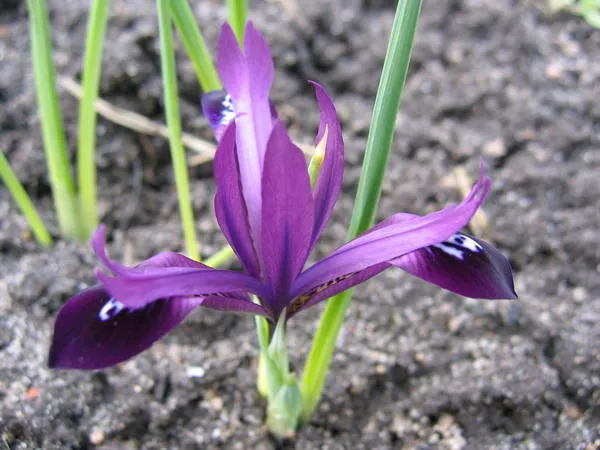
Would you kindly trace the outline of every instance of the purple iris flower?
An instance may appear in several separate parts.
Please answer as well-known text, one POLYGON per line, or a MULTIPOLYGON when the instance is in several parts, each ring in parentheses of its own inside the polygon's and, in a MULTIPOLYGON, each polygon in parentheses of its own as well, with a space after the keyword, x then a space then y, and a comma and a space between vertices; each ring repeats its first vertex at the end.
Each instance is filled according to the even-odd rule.
POLYGON ((246 29, 243 48, 239 46, 230 27, 225 24, 219 41, 218 70, 226 91, 207 93, 201 103, 219 142, 214 162, 217 191, 215 199, 216 216, 220 227, 244 268, 243 272, 214 269, 176 253, 161 253, 130 269, 106 257, 103 226, 93 235, 92 246, 105 269, 96 271, 99 285, 83 291, 71 298, 58 314, 49 359, 50 366, 60 368, 97 369, 117 364, 143 351, 176 326, 196 307, 263 315, 275 323, 285 310, 287 318, 340 292, 365 281, 394 265, 422 279, 463 296, 489 299, 516 298, 510 265, 505 257, 491 245, 460 232, 484 201, 492 183, 483 173, 468 196, 460 203, 425 216, 401 213, 392 216, 309 267, 305 267, 309 255, 329 219, 342 185, 344 155, 341 129, 334 106, 323 88, 313 82, 321 118, 315 144, 325 155, 315 186, 311 187, 304 154, 290 139, 269 100, 269 94, 274 75, 274 66, 268 46, 262 35, 250 23, 246 29), (256 304, 250 294, 260 301, 256 304))

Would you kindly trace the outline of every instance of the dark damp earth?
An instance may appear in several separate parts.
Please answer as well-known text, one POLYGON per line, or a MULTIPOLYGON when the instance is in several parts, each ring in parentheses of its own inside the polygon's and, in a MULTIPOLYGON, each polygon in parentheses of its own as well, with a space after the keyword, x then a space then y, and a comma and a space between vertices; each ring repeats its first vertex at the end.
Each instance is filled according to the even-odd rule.
MULTIPOLYGON (((600 445, 600 268, 599 231, 600 159, 600 33, 572 15, 548 13, 545 0, 455 0, 444 2, 425 2, 380 209, 381 217, 401 211, 425 214, 461 198, 454 169, 462 167, 474 178, 482 155, 494 184, 484 208, 488 223, 485 236, 511 257, 520 300, 512 303, 468 300, 442 291, 397 271, 389 271, 357 290, 318 411, 293 443, 272 439, 263 427, 264 405, 255 388, 257 345, 252 318, 198 310, 179 328, 145 354, 113 369, 90 373, 47 370, 46 361, 54 315, 70 294, 92 283, 95 259, 88 246, 59 240, 50 250, 38 248, 5 189, 0 189, 0 448, 5 449, 344 449, 597 449, 600 445)), ((393 2, 381 0, 318 2, 254 2, 251 17, 271 42, 277 68, 273 99, 295 138, 310 143, 319 116, 307 78, 322 82, 333 97, 343 123, 347 154, 344 192, 318 251, 321 256, 341 243, 349 218, 378 77, 393 16, 393 2)), ((162 250, 181 250, 182 242, 168 149, 163 139, 141 135, 100 119, 98 125, 98 170, 101 218, 111 231, 109 249, 114 257, 132 263, 162 250)), ((56 234, 42 151, 29 51, 25 2, 4 1, 0 7, 0 144, 56 234)), ((163 121, 156 21, 153 1, 113 1, 100 95, 115 104, 163 121)), ((59 74, 79 80, 88 1, 51 3, 56 62, 59 74)), ((209 164, 191 168, 194 208, 204 256, 224 244, 211 208, 215 189, 209 164)), ((211 134, 198 106, 199 89, 190 63, 181 51, 178 63, 184 130, 209 140, 211 134)), ((289 338, 293 363, 300 368, 320 311, 299 314, 291 323, 289 338)), ((195 11, 212 49, 226 12, 220 2, 196 2, 195 11)), ((71 149, 75 144, 76 100, 60 91, 71 149)))

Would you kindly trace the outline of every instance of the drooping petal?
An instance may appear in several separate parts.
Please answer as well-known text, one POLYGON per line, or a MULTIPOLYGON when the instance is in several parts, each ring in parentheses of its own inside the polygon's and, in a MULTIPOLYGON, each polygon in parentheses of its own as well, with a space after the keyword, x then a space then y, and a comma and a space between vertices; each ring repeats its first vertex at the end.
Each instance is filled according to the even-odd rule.
POLYGON ((499 299, 512 299, 517 298, 514 288, 511 266, 507 259, 495 248, 486 242, 461 233, 456 233, 444 242, 420 249, 391 261, 391 263, 424 280, 455 293, 472 298, 499 299))
POLYGON ((337 117, 335 107, 324 89, 318 83, 312 83, 315 87, 317 99, 321 115, 320 123, 315 145, 319 143, 327 130, 327 137, 324 160, 313 193, 315 204, 315 223, 311 245, 314 245, 327 223, 339 195, 343 179, 344 147, 340 123, 337 117))
POLYGON ((214 296, 202 297, 179 297, 167 299, 160 299, 139 309, 131 309, 113 298, 104 288, 98 286, 83 291, 70 299, 59 312, 55 323, 53 339, 49 354, 49 367, 54 368, 92 370, 108 367, 124 361, 142 352, 182 322, 187 315, 197 306, 201 306, 219 310, 267 315, 263 308, 253 303, 246 297, 238 295, 219 297, 214 296))
POLYGON ((276 315, 286 304, 291 283, 302 269, 308 256, 314 222, 314 207, 307 167, 302 151, 292 143, 282 123, 278 122, 275 126, 269 140, 262 181, 263 216, 262 227, 262 253, 265 277, 273 292, 276 315))
POLYGON ((231 97, 225 90, 220 90, 204 93, 201 98, 201 104, 204 115, 206 116, 215 135, 215 138, 218 143, 221 139, 225 130, 229 124, 235 117, 235 112, 231 97))
POLYGON ((99 270, 96 275, 98 279, 109 293, 129 308, 138 309, 158 299, 182 296, 198 296, 221 295, 233 292, 243 293, 248 292, 255 293, 261 298, 270 296, 270 292, 259 280, 246 274, 225 270, 217 270, 179 254, 170 252, 161 253, 145 261, 133 268, 126 267, 112 260, 106 255, 104 241, 105 228, 101 225, 92 237, 92 246, 98 257, 107 270, 111 272, 116 276, 110 276, 99 270))
POLYGON ((249 22, 245 29, 244 53, 239 47, 231 27, 227 23, 223 26, 219 44, 219 51, 217 68, 225 88, 231 96, 236 115, 237 132, 236 139, 238 157, 243 193, 248 211, 250 227, 254 241, 258 244, 260 237, 261 207, 261 192, 260 183, 267 143, 273 126, 269 94, 274 75, 274 67, 268 45, 264 38, 249 22))
POLYGON ((94 287, 81 292, 69 300, 60 311, 55 322, 53 339, 49 355, 49 367, 55 368, 93 370, 112 366, 128 359, 145 350, 180 323, 199 303, 200 299, 184 298, 157 301, 137 310, 132 310, 116 300, 102 287, 94 287))
POLYGON ((331 255, 309 268, 298 277, 292 289, 292 296, 294 297, 334 279, 358 272, 379 263, 386 262, 425 247, 444 241, 466 225, 484 200, 490 187, 490 179, 482 176, 465 200, 458 205, 449 206, 437 212, 421 217, 402 214, 400 220, 393 216, 383 224, 365 233, 341 247, 331 255))
POLYGON ((208 266, 177 253, 171 252, 162 252, 144 261, 135 267, 127 267, 109 258, 106 253, 105 245, 106 229, 102 223, 93 234, 91 240, 91 246, 101 263, 112 273, 119 276, 129 276, 133 277, 140 276, 156 271, 163 273, 165 268, 169 268, 170 271, 175 272, 180 269, 185 272, 191 269, 210 269, 208 266))
POLYGON ((194 296, 225 295, 231 292, 248 292, 256 294, 261 298, 268 298, 270 293, 260 281, 248 275, 231 271, 206 268, 197 269, 174 267, 166 267, 159 270, 148 269, 133 275, 111 277, 98 270, 96 277, 110 294, 128 307, 138 309, 159 299, 182 296, 194 296))
POLYGON ((251 237, 248 219, 248 213, 242 193, 238 161, 235 150, 235 136, 236 126, 233 122, 226 131, 220 143, 215 156, 213 168, 217 184, 217 193, 215 197, 215 213, 220 227, 228 241, 249 274, 256 277, 260 276, 260 270, 254 245, 251 237))

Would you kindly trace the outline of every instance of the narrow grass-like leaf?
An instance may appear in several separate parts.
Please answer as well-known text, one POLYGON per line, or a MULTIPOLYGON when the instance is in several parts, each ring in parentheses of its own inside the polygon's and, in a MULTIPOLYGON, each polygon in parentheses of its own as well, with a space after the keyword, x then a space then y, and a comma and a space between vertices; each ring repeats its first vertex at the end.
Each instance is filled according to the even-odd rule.
POLYGON ((52 56, 51 39, 50 30, 46 0, 28 0, 27 4, 30 17, 31 48, 36 89, 41 121, 45 155, 47 164, 54 203, 60 230, 63 236, 83 238, 79 225, 76 190, 70 168, 65 134, 55 82, 55 73, 52 56))
POLYGON ((177 87, 177 81, 175 67, 175 55, 173 45, 169 0, 157 0, 161 56, 161 67, 166 115, 169 132, 169 139, 179 203, 179 207, 183 228, 186 251, 189 257, 197 260, 199 255, 196 237, 195 224, 190 196, 189 178, 184 149, 181 138, 181 125, 177 87))
POLYGON ((0 177, 4 183, 22 212, 30 226, 36 239, 41 245, 46 246, 52 245, 52 239, 28 194, 10 166, 2 150, 0 150, 0 177))
POLYGON ((230 259, 236 255, 232 248, 228 244, 211 256, 203 261, 203 263, 211 267, 218 267, 224 264, 230 259))
POLYGON ((170 0, 169 5, 173 20, 180 35, 185 48, 192 62, 199 80, 202 90, 205 92, 221 89, 222 86, 212 59, 187 0, 170 0))
POLYGON ((94 0, 89 14, 85 51, 82 82, 83 94, 79 107, 77 169, 79 193, 79 209, 81 216, 82 232, 86 240, 98 226, 95 149, 96 141, 96 114, 94 105, 98 95, 102 58, 103 46, 110 1, 106 0, 94 0))
POLYGON ((228 14, 228 21, 232 28, 240 44, 243 44, 244 32, 247 19, 247 0, 227 0, 228 14))
MULTIPOLYGON (((399 0, 377 94, 354 208, 347 238, 351 239, 367 229, 373 224, 381 192, 381 187, 390 151, 401 94, 404 86, 421 5, 421 0, 399 0)), ((338 335, 343 323, 345 313, 351 301, 352 290, 348 290, 332 298, 328 302, 318 327, 304 370, 302 381, 302 390, 304 401, 302 417, 303 423, 309 420, 320 399, 338 335)))

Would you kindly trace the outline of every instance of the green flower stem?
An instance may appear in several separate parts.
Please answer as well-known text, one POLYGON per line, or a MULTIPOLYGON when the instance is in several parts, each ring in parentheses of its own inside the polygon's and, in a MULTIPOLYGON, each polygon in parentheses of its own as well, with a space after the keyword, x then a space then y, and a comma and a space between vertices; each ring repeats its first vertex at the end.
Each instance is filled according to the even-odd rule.
POLYGON ((268 401, 266 423, 268 429, 277 436, 284 437, 293 437, 298 427, 300 415, 302 411, 302 394, 294 373, 290 372, 286 341, 286 314, 285 309, 279 317, 266 351, 261 352, 264 373, 266 380, 265 384, 268 401))
POLYGON ((18 179, 16 175, 10 166, 2 150, 0 150, 0 177, 6 186, 31 227, 36 240, 42 245, 47 247, 51 245, 53 241, 35 207, 31 199, 18 179))
POLYGON ((161 56, 161 67, 167 123, 169 132, 169 140, 174 169, 176 185, 178 196, 180 213, 182 221, 186 250, 189 257, 197 260, 199 255, 196 237, 195 224, 190 196, 189 180, 184 149, 181 138, 181 126, 177 88, 177 81, 175 67, 175 55, 173 46, 171 22, 170 17, 169 0, 157 0, 161 56))
MULTIPOLYGON (((376 99, 354 208, 348 234, 348 239, 354 238, 373 224, 381 192, 381 187, 391 147, 396 117, 407 71, 422 0, 399 0, 376 99)), ((343 323, 345 313, 350 303, 352 290, 341 293, 329 300, 322 317, 311 348, 304 371, 301 385, 304 404, 301 420, 305 423, 309 420, 317 406, 320 399, 338 335, 343 323)))
MULTIPOLYGON (((262 351, 260 351, 259 356, 257 367, 257 389, 260 395, 266 400, 268 396, 268 383, 266 362, 265 357, 265 353, 262 351)), ((267 321, 262 317, 256 316, 257 320, 256 324, 258 328, 260 326, 258 320, 261 319, 268 325, 267 321)))
POLYGON ((247 0, 227 0, 228 14, 228 21, 232 28, 240 44, 243 44, 244 32, 247 19, 247 0))
POLYGON ((191 60, 197 74, 202 90, 205 92, 222 89, 221 83, 209 52, 187 0, 170 0, 169 5, 173 20, 180 35, 186 50, 191 60))
POLYGON ((27 4, 30 18, 31 47, 37 97, 40 113, 45 155, 47 164, 55 208, 61 233, 64 236, 84 239, 79 226, 76 191, 69 163, 68 153, 62 117, 60 110, 55 81, 55 73, 52 56, 51 39, 47 6, 45 0, 28 0, 27 4))
MULTIPOLYGON (((257 389, 263 398, 267 398, 268 394, 268 386, 267 363, 266 359, 268 351, 270 336, 270 325, 268 320, 264 316, 255 315, 255 321, 259 343, 260 351, 257 370, 257 389)), ((252 296, 254 303, 259 303, 258 297, 252 296)))
POLYGON ((96 114, 94 106, 98 95, 104 40, 110 0, 93 0, 88 22, 88 28, 86 40, 82 85, 83 93, 79 108, 77 169, 82 230, 86 239, 91 235, 98 225, 97 206, 96 168, 95 159, 96 131, 96 114))
POLYGON ((210 257, 203 261, 203 263, 211 267, 218 267, 223 265, 231 258, 236 255, 232 248, 228 245, 227 245, 221 249, 214 254, 210 256, 210 257))

